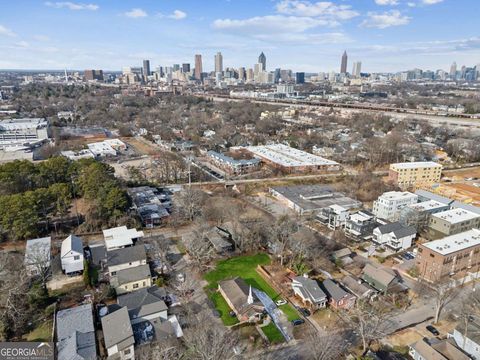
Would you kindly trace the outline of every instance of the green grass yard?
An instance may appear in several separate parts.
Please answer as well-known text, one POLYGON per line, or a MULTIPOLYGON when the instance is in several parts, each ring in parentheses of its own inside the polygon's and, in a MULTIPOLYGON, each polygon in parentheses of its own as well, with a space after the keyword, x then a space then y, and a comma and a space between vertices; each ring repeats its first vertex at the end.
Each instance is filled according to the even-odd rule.
POLYGON ((47 342, 52 341, 51 339, 52 331, 52 327, 53 325, 52 320, 48 320, 39 324, 39 326, 37 327, 29 333, 25 335, 25 341, 43 342, 47 342))
MULTIPOLYGON (((242 256, 220 261, 216 265, 215 269, 205 274, 204 278, 208 283, 206 289, 210 299, 214 302, 217 309, 220 313, 223 321, 225 325, 232 325, 232 318, 229 314, 230 309, 225 301, 220 294, 214 291, 218 288, 218 282, 225 279, 236 277, 240 277, 244 279, 246 283, 263 291, 275 301, 282 297, 257 273, 256 268, 259 265, 268 265, 271 259, 265 254, 257 254, 250 256, 242 256), (225 306, 229 310, 225 312, 225 306)), ((289 304, 278 307, 286 314, 289 321, 299 318, 297 311, 289 304)))
POLYGON ((262 327, 261 330, 266 336, 272 345, 273 344, 284 342, 284 338, 280 331, 278 329, 273 322, 271 322, 266 326, 262 327))

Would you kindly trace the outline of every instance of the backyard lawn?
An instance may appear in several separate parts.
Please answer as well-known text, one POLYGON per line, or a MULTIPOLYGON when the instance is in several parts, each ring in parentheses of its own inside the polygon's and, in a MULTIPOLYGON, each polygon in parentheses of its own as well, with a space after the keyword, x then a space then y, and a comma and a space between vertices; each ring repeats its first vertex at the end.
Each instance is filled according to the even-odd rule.
POLYGON ((261 329, 266 336, 270 342, 272 344, 284 342, 284 338, 280 331, 278 329, 273 322, 270 322, 267 326, 261 327, 261 329))
MULTIPOLYGON (((218 287, 218 282, 222 280, 238 276, 244 279, 246 283, 258 289, 263 291, 275 301, 282 297, 257 273, 256 268, 259 265, 266 265, 270 263, 270 258, 265 254, 258 254, 250 256, 242 256, 220 261, 216 265, 215 269, 205 274, 204 278, 208 283, 206 289, 210 299, 214 302, 217 309, 220 313, 223 321, 225 325, 232 325, 232 318, 229 314, 230 309, 223 298, 215 291, 218 287), (225 312, 225 306, 229 310, 225 312)), ((289 304, 278 307, 286 314, 289 321, 299 318, 297 311, 289 304)))
POLYGON ((46 342, 51 341, 52 330, 52 326, 53 326, 52 320, 48 320, 43 322, 36 328, 29 333, 25 335, 25 341, 46 342))

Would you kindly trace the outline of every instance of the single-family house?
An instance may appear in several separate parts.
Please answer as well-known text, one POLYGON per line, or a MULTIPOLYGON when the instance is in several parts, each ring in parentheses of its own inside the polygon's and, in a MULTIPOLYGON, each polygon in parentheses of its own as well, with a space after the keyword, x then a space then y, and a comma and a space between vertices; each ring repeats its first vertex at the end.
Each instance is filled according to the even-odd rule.
POLYGON ((368 299, 372 297, 376 292, 374 289, 360 279, 355 277, 351 275, 347 275, 340 281, 346 289, 347 289, 358 298, 363 299, 368 299))
POLYGON ((229 306, 234 312, 240 321, 255 321, 261 318, 264 307, 262 303, 252 291, 252 289, 242 278, 236 277, 237 278, 220 281, 218 284, 218 290, 229 306))
POLYGON ((112 250, 107 252, 107 264, 109 275, 112 277, 116 275, 118 271, 143 265, 147 265, 147 258, 144 244, 140 244, 133 246, 112 250))
POLYGON ((447 335, 449 338, 453 338, 458 348, 462 349, 465 353, 469 354, 473 359, 480 360, 480 323, 479 319, 475 317, 472 321, 469 321, 466 327, 464 323, 460 322, 458 326, 453 330, 453 333, 447 335))
POLYGON ((125 226, 122 226, 103 230, 103 232, 106 249, 108 251, 134 245, 136 241, 143 237, 144 235, 143 231, 138 231, 135 229, 129 229, 125 226))
POLYGON ((327 297, 320 287, 317 281, 309 278, 306 275, 293 278, 292 283, 292 289, 295 295, 299 297, 305 305, 308 305, 314 309, 325 308, 327 301, 327 297))
POLYGON ((127 308, 123 307, 102 317, 101 320, 105 345, 109 359, 131 360, 135 359, 134 352, 134 345, 135 343, 134 336, 127 308))
POLYGON ((356 297, 352 294, 346 291, 337 283, 330 279, 327 279, 322 282, 321 287, 324 292, 327 296, 328 302, 330 306, 336 309, 351 309, 355 305, 356 297))
POLYGON ((74 235, 71 235, 62 241, 61 248, 61 265, 62 269, 65 274, 73 274, 81 272, 84 270, 84 261, 83 244, 81 238, 74 235))
POLYGON ((352 258, 353 252, 347 247, 333 252, 332 254, 332 258, 335 262, 340 261, 342 265, 346 265, 352 262, 352 258))
POLYGON ((27 240, 26 245, 24 262, 27 272, 30 276, 34 276, 44 274, 50 268, 51 262, 51 237, 44 237, 35 239, 27 240))
POLYGON ((364 267, 362 275, 362 279, 375 289, 380 292, 385 294, 390 293, 402 292, 408 290, 408 287, 401 283, 400 280, 395 273, 391 270, 386 268, 376 267, 369 263, 364 267))
POLYGON ((164 301, 166 298, 166 292, 164 288, 160 288, 156 286, 151 287, 145 288, 118 296, 117 302, 120 307, 125 307, 127 308, 132 325, 138 323, 155 319, 159 319, 165 322, 168 318, 168 308, 164 301))
POLYGON ((92 307, 92 304, 88 303, 76 307, 58 311, 56 315, 57 357, 58 360, 97 360, 97 353, 95 332, 92 307))
POLYGON ((112 287, 116 290, 117 295, 119 295, 147 287, 151 287, 152 283, 150 268, 148 264, 138 266, 119 270, 118 270, 115 275, 110 278, 110 283, 112 287))
POLYGON ((449 339, 439 340, 433 339, 426 341, 428 339, 422 339, 413 344, 409 346, 409 355, 415 360, 470 360, 472 359, 455 346, 455 342, 449 339))
POLYGON ((386 246, 392 250, 396 252, 400 251, 405 250, 412 246, 412 243, 416 236, 416 228, 412 226, 407 226, 398 221, 393 223, 389 223, 378 227, 373 230, 373 236, 372 241, 376 244, 382 246, 386 246))

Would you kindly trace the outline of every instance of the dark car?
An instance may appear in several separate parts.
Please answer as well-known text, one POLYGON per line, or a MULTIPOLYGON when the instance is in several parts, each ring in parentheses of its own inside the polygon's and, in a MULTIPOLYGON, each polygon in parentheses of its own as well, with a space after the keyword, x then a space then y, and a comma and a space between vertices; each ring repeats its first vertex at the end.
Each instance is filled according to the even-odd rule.
POLYGON ((295 326, 303 324, 305 321, 302 319, 294 319, 296 320, 292 320, 292 324, 295 326))
POLYGON ((304 308, 299 308, 299 310, 302 314, 303 316, 307 317, 311 315, 311 313, 308 309, 304 308))
POLYGON ((440 335, 439 331, 433 326, 432 325, 428 325, 427 327, 426 325, 426 329, 434 335, 436 336, 440 335))

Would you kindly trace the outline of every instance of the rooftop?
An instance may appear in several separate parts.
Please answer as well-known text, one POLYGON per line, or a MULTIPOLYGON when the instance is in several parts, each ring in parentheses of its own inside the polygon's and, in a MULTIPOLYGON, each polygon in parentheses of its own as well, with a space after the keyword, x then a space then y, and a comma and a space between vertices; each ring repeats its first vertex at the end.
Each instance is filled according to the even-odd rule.
POLYGON ((139 244, 139 245, 123 248, 112 250, 107 253, 107 266, 114 266, 123 264, 137 261, 146 260, 146 253, 144 244, 139 244))
POLYGON ((393 191, 389 191, 382 194, 379 198, 380 199, 387 201, 401 200, 404 199, 416 198, 419 197, 415 194, 408 192, 393 191))
POLYGON ((151 277, 150 268, 148 264, 144 264, 146 265, 142 265, 121 270, 117 271, 116 276, 112 277, 112 281, 111 281, 114 286, 119 286, 130 283, 145 279, 151 277))
POLYGON ((282 144, 273 144, 275 145, 255 146, 250 146, 245 148, 255 155, 282 166, 289 167, 312 166, 338 165, 337 162, 320 157, 282 144))
POLYGON ((122 307, 116 311, 106 315, 101 319, 106 349, 118 345, 118 351, 122 350, 134 344, 134 340, 133 333, 128 312, 126 307, 122 307))
POLYGON ((272 187, 272 190, 279 193, 291 201, 304 210, 309 211, 322 209, 334 205, 338 205, 347 209, 358 208, 362 206, 361 202, 346 196, 340 192, 336 192, 331 186, 325 185, 298 185, 294 186, 286 186, 272 187))
POLYGON ((434 162, 428 161, 424 161, 426 162, 413 162, 395 163, 390 165, 391 169, 393 167, 399 169, 407 169, 418 168, 437 167, 441 167, 443 166, 439 164, 434 162))
POLYGON ((144 236, 143 231, 138 231, 135 229, 129 229, 125 226, 119 226, 121 227, 112 228, 103 230, 103 233, 107 250, 112 248, 128 246, 133 245, 133 240, 144 236))
POLYGON ((476 229, 473 229, 468 231, 453 235, 437 240, 425 243, 421 245, 425 247, 442 255, 446 255, 469 248, 475 246, 480 246, 480 230, 476 229))
POLYGON ((424 201, 419 203, 408 205, 408 207, 417 211, 425 211, 432 210, 440 208, 447 206, 446 204, 439 202, 435 200, 427 200, 429 201, 424 201))
POLYGON ((156 285, 149 288, 144 288, 119 296, 117 300, 118 305, 127 308, 131 319, 142 317, 164 311, 168 309, 163 299, 166 297, 166 292, 164 288, 158 288, 156 285))
POLYGON ((456 208, 458 209, 454 209, 448 210, 434 214, 432 214, 432 218, 437 218, 448 221, 450 224, 454 224, 474 219, 480 217, 480 215, 467 210, 456 208))

